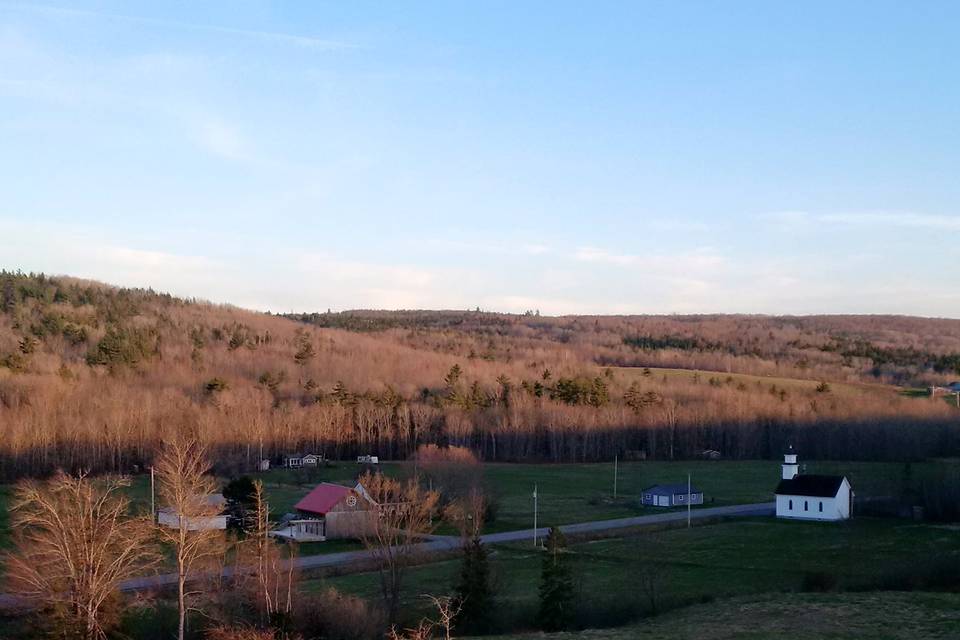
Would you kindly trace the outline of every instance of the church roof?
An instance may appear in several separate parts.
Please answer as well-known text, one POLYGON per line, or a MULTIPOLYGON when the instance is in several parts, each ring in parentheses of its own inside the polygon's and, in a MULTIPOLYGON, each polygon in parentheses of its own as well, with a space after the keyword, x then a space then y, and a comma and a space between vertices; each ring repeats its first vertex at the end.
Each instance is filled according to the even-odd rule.
POLYGON ((819 497, 835 497, 843 482, 844 476, 809 474, 801 474, 792 479, 782 479, 775 490, 775 495, 793 495, 819 497))

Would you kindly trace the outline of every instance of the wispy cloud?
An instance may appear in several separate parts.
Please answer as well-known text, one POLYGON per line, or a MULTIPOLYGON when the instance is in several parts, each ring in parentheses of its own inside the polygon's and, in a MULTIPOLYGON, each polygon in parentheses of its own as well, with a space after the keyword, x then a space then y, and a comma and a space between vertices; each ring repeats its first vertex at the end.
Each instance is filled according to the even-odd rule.
POLYGON ((614 252, 596 247, 586 246, 576 249, 573 255, 575 259, 582 262, 601 263, 624 266, 637 266, 657 270, 674 270, 681 272, 692 270, 712 269, 723 265, 725 261, 724 257, 709 249, 702 249, 690 252, 684 252, 673 254, 629 254, 614 252))
POLYGON ((842 213, 821 215, 816 218, 822 222, 863 226, 879 226, 922 229, 944 231, 955 231, 960 230, 960 216, 936 215, 907 212, 871 212, 867 213, 842 213))
POLYGON ((784 231, 792 231, 817 225, 838 225, 883 228, 909 228, 942 231, 953 231, 960 230, 960 215, 942 215, 911 212, 895 212, 879 211, 822 213, 818 214, 802 211, 779 211, 760 215, 761 219, 784 231))
POLYGON ((137 16, 55 6, 20 3, 0 3, 3 8, 47 14, 53 16, 93 18, 133 23, 163 28, 224 34, 263 41, 290 45, 320 51, 334 51, 359 48, 356 44, 334 39, 330 39, 313 36, 283 32, 237 28, 220 25, 202 24, 137 16))
POLYGON ((213 154, 231 160, 244 161, 252 159, 248 143, 236 128, 229 125, 224 121, 218 118, 205 120, 197 125, 197 141, 202 148, 213 154))

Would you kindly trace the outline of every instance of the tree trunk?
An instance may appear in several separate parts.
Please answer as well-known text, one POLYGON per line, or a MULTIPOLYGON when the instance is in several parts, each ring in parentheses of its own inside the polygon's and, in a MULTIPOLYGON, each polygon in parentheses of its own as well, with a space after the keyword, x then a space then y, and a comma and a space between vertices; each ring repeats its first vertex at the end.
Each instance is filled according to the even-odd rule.
POLYGON ((181 567, 178 573, 178 609, 179 613, 178 628, 178 640, 185 640, 185 621, 186 617, 185 594, 185 579, 186 577, 181 567))

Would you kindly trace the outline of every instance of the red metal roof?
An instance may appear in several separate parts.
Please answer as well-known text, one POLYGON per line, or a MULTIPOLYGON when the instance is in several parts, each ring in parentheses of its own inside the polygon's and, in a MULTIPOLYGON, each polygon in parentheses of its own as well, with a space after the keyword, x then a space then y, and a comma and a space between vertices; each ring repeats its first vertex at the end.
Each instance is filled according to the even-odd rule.
POLYGON ((330 483, 321 483, 297 503, 294 508, 298 511, 320 515, 324 515, 338 502, 351 492, 353 488, 330 483))

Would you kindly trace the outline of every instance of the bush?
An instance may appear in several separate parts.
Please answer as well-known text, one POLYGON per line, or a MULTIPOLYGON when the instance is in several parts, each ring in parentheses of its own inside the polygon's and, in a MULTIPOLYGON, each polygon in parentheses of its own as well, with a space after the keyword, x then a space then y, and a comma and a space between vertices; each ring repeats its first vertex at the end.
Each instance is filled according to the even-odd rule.
POLYGON ((809 572, 804 574, 801 585, 801 591, 808 592, 827 592, 836 590, 839 582, 836 575, 828 572, 809 572))
POLYGON ((327 640, 380 640, 387 625, 382 611, 370 605, 367 601, 355 596, 344 595, 332 588, 319 594, 308 596, 302 596, 296 610, 293 623, 294 630, 309 638, 318 637, 327 640))

